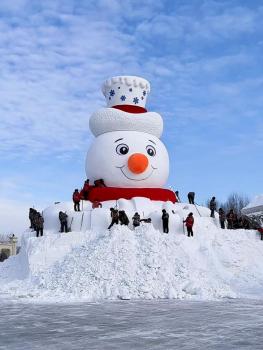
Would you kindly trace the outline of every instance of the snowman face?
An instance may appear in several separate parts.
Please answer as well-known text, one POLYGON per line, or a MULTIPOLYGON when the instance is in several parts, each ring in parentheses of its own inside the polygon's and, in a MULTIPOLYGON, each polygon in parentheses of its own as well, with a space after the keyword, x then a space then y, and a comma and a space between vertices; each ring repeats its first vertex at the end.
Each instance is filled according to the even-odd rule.
POLYGON ((116 131, 102 134, 95 139, 87 153, 86 166, 86 173, 91 182, 98 179, 104 179, 106 185, 110 187, 153 187, 162 187, 166 182, 169 172, 169 159, 167 151, 164 145, 159 139, 152 135, 146 133, 133 131, 116 131))

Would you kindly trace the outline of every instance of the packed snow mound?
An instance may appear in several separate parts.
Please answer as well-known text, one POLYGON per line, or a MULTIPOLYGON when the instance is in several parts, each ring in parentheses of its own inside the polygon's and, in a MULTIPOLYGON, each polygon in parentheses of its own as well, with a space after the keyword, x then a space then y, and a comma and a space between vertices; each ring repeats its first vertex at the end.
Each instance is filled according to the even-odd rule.
POLYGON ((191 211, 195 217, 210 217, 210 210, 205 207, 197 206, 184 203, 178 203, 174 204, 171 202, 153 201, 147 198, 135 197, 131 200, 121 199, 117 201, 105 201, 102 208, 92 209, 92 204, 88 201, 83 201, 81 212, 74 212, 72 202, 64 202, 53 205, 45 209, 43 213, 45 224, 45 230, 49 232, 58 232, 60 227, 59 216, 60 211, 66 212, 68 216, 68 222, 72 231, 84 232, 89 231, 100 231, 106 229, 109 225, 111 221, 110 212, 110 207, 117 207, 118 210, 125 210, 126 213, 130 221, 129 227, 132 228, 132 217, 136 211, 140 214, 141 219, 151 218, 154 229, 162 231, 162 222, 161 217, 163 208, 169 213, 169 223, 170 231, 174 232, 178 232, 182 230, 182 222, 191 211))
MULTIPOLYGON (((10 258, 0 265, 0 292, 19 297, 31 298, 35 300, 60 301, 92 301, 106 299, 142 299, 163 298, 200 299, 204 300, 227 297, 263 297, 263 244, 255 231, 239 230, 221 230, 218 226, 218 220, 204 216, 195 216, 194 238, 189 238, 183 233, 182 220, 180 229, 170 230, 170 234, 165 234, 150 224, 144 224, 134 230, 121 226, 115 226, 109 231, 104 228, 88 230, 84 232, 57 233, 48 230, 43 237, 37 238, 27 231, 24 236, 20 253, 15 257, 10 258)), ((185 205, 179 204, 175 216, 184 217, 185 205)), ((200 212, 207 213, 207 208, 200 208, 200 212)))

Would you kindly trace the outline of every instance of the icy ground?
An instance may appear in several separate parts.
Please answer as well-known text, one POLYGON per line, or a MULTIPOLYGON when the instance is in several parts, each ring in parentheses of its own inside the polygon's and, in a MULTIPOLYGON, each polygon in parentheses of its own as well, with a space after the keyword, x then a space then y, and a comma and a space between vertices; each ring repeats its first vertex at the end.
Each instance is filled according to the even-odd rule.
MULTIPOLYGON (((39 302, 44 301, 68 302, 128 299, 183 299, 210 300, 224 298, 263 298, 263 242, 256 231, 238 230, 223 230, 218 227, 218 220, 209 217, 210 211, 206 208, 199 207, 201 218, 193 205, 178 204, 172 207, 165 203, 170 214, 170 234, 164 234, 160 228, 161 210, 148 203, 144 208, 144 214, 153 216, 153 224, 145 224, 134 231, 130 227, 114 226, 110 232, 106 228, 110 220, 108 210, 95 209, 92 213, 87 210, 85 214, 90 221, 82 232, 76 231, 59 234, 57 228, 57 211, 62 207, 53 207, 46 210, 45 219, 49 229, 45 231, 45 237, 36 238, 33 233, 26 232, 23 238, 20 253, 0 264, 0 294, 39 302), (182 220, 192 210, 195 216, 194 237, 189 239, 183 232, 182 220)), ((134 203, 129 200, 129 204, 122 202, 129 214, 139 207, 129 208, 134 203)), ((75 230, 82 213, 70 213, 75 216, 75 230)))
POLYGON ((0 350, 53 350, 57 349, 70 350, 88 349, 93 350, 121 350, 125 349, 138 350, 142 349, 161 350, 168 350, 173 349, 188 350, 192 349, 239 350, 245 349, 252 350, 262 349, 263 337, 262 325, 263 321, 263 306, 261 302, 250 300, 237 300, 232 300, 216 302, 201 302, 168 300, 140 301, 121 301, 97 303, 65 304, 41 304, 0 303, 1 310, 0 325, 0 350))

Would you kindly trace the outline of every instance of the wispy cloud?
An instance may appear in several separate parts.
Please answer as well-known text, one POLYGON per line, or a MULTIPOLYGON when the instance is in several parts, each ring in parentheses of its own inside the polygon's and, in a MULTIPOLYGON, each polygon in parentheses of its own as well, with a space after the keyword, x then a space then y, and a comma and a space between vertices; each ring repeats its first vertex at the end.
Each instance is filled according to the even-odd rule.
POLYGON ((50 169, 43 168, 51 162, 55 173, 63 170, 71 179, 76 180, 75 169, 77 163, 79 172, 83 167, 82 162, 91 137, 88 127, 89 116, 95 110, 105 104, 100 89, 103 80, 113 75, 126 74, 137 74, 149 79, 152 85, 148 106, 162 114, 165 120, 165 137, 168 148, 176 144, 181 153, 176 155, 178 163, 198 146, 202 150, 209 149, 211 142, 217 142, 217 149, 225 148, 226 152, 238 154, 243 138, 253 140, 254 135, 259 135, 254 142, 261 145, 260 125, 262 118, 263 97, 261 92, 263 83, 262 58, 263 45, 262 40, 263 29, 262 24, 263 7, 259 4, 239 1, 201 1, 197 2, 138 0, 128 0, 121 2, 117 0, 66 0, 13 0, 0 2, 0 97, 0 151, 3 189, 13 187, 6 180, 12 172, 16 172, 16 161, 25 162, 22 181, 15 179, 10 181, 18 186, 17 192, 24 188, 26 193, 32 193, 36 187, 28 168, 37 169, 49 179, 41 178, 41 184, 46 187, 47 194, 54 190, 50 169), (4 166, 9 161, 9 173, 4 166), (28 158, 33 162, 28 165, 28 158))
POLYGON ((28 212, 28 206, 26 202, 21 202, 4 198, 3 200, 0 196, 0 207, 1 217, 0 230, 0 234, 8 235, 13 234, 19 235, 23 232, 29 227, 28 212))
MULTIPOLYGON (((215 119, 215 115, 211 115, 212 106, 202 106, 194 101, 210 95, 217 111, 222 98, 238 98, 242 80, 235 84, 231 83, 227 78, 223 81, 217 81, 220 74, 226 76, 228 70, 237 64, 244 69, 253 63, 253 54, 241 48, 234 53, 222 53, 201 55, 196 46, 207 45, 208 38, 213 45, 216 40, 232 40, 235 35, 249 34, 259 28, 262 9, 251 9, 239 6, 228 7, 218 6, 212 2, 203 2, 196 13, 188 6, 176 6, 170 3, 171 11, 166 10, 162 2, 147 1, 143 6, 138 1, 128 1, 121 4, 116 1, 82 2, 69 1, 66 5, 60 1, 43 3, 24 1, 16 1, 9 5, 1 5, 2 14, 12 13, 13 17, 3 16, 0 27, 1 72, 3 77, 0 82, 1 100, 0 112, 2 117, 0 133, 2 157, 10 151, 14 155, 60 154, 78 151, 84 148, 89 137, 88 122, 90 113, 104 103, 100 91, 101 82, 110 75, 126 73, 141 74, 151 79, 155 87, 151 101, 153 106, 157 106, 163 112, 175 112, 179 119, 183 111, 183 118, 196 118, 215 119), (156 49, 155 42, 160 42, 160 47, 156 49), (191 109, 196 109, 195 116, 191 109), (176 102, 173 107, 172 100, 176 102)), ((225 110, 220 111, 220 118, 225 110)))

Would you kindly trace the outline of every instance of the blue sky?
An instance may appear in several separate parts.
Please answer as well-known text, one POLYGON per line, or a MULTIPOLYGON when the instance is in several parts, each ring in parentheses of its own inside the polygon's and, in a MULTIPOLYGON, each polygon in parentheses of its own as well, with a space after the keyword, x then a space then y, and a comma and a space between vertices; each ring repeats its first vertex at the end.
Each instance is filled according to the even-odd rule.
POLYGON ((27 207, 33 205, 40 209, 52 202, 71 199, 72 189, 81 186, 85 177, 84 166, 85 155, 92 138, 88 125, 89 115, 105 104, 100 88, 104 80, 115 75, 139 75, 151 81, 151 93, 148 100, 148 109, 159 112, 164 117, 165 129, 163 138, 172 159, 168 186, 178 189, 184 199, 188 191, 195 190, 198 203, 204 203, 212 194, 223 200, 233 191, 244 193, 251 197, 262 192, 263 104, 263 29, 262 25, 263 5, 261 1, 185 1, 131 0, 63 1, 49 0, 41 1, 13 0, 0 2, 0 90, 1 96, 0 115, 0 210, 2 214, 0 230, 16 229, 15 224, 5 220, 10 212, 17 212, 17 225, 27 213, 27 207))

